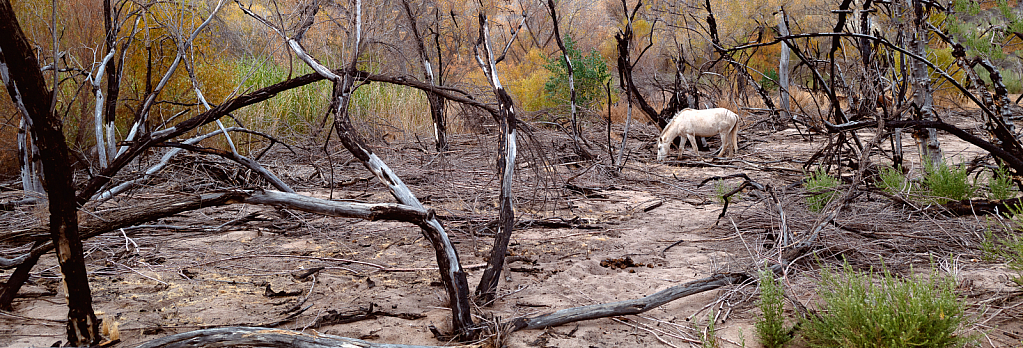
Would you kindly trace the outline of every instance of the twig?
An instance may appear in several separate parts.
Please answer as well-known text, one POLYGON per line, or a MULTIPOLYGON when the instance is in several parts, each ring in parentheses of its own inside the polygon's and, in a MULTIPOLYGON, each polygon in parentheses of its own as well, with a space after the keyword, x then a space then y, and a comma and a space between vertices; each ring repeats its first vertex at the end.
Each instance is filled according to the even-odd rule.
MULTIPOLYGON (((674 348, 678 348, 678 347, 663 339, 653 330, 648 328, 639 326, 617 318, 612 318, 613 321, 630 326, 634 328, 646 331, 651 334, 659 341, 664 344, 674 348)), ((687 340, 688 343, 700 343, 700 342, 693 340, 687 340)), ((680 338, 679 336, 675 338, 680 338)))

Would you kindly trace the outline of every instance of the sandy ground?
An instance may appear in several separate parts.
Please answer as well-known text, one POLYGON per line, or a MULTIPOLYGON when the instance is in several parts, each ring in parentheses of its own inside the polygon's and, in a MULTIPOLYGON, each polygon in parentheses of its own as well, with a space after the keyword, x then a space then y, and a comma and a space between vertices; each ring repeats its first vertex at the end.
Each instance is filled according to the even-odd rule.
MULTIPOLYGON (((216 209, 205 209, 153 223, 190 229, 151 228, 109 233, 86 242, 95 308, 107 322, 117 322, 123 348, 174 333, 215 326, 266 325, 298 313, 277 327, 358 338, 382 343, 444 345, 431 334, 431 325, 446 333, 450 327, 447 299, 435 267, 433 250, 414 225, 331 218, 267 207, 239 205, 216 209), (330 319, 355 311, 366 311, 372 306, 373 318, 339 325, 330 319), (209 230, 251 213, 255 221, 209 230), (311 277, 299 279, 292 274, 316 267, 325 267, 311 277)), ((517 210, 520 220, 557 217, 586 223, 573 228, 521 227, 514 232, 509 250, 511 261, 503 273, 499 296, 492 306, 479 309, 477 320, 508 321, 571 307, 633 299, 719 272, 746 271, 771 246, 771 227, 758 231, 756 216, 766 215, 765 203, 747 193, 729 208, 727 217, 715 223, 723 205, 714 201, 714 185, 696 186, 705 178, 742 172, 773 187, 787 187, 801 179, 801 165, 821 144, 803 141, 795 130, 744 133, 739 160, 712 167, 663 164, 654 162, 651 128, 633 130, 641 140, 632 144, 633 158, 618 177, 605 169, 552 162, 557 184, 544 184, 536 157, 520 156, 517 210), (601 266, 603 260, 629 258, 638 266, 623 268, 601 266), (588 195, 562 189, 568 177, 574 185, 600 189, 588 195), (555 195, 535 188, 543 185, 555 195), (683 241, 664 253, 666 246, 683 241)), ((591 320, 543 330, 518 331, 502 337, 507 347, 615 347, 698 346, 710 336, 721 347, 757 347, 753 324, 758 316, 755 285, 727 287, 681 299, 637 316, 591 320)), ((417 143, 382 145, 379 151, 422 199, 443 217, 474 288, 483 270, 493 231, 486 224, 496 217, 497 180, 493 172, 492 145, 479 145, 477 137, 456 138, 454 150, 443 159, 427 151, 410 151, 417 143)), ((1009 347, 1020 343, 1019 301, 1002 265, 981 262, 975 249, 938 249, 905 256, 926 267, 927 255, 954 250, 949 268, 958 278, 980 330, 986 330, 983 346, 1009 347)), ((0 347, 48 346, 63 339, 66 308, 53 256, 43 258, 12 312, 0 314, 0 347)), ((269 165, 307 195, 372 202, 394 201, 374 180, 358 181, 332 191, 312 181, 315 171, 308 165, 273 163, 269 165)), ((790 295, 812 306, 813 264, 796 267, 788 281, 790 295)), ((943 136, 947 157, 973 159, 979 149, 943 136)), ((368 177, 358 163, 341 164, 336 173, 346 180, 368 177)), ((795 195, 783 207, 807 214, 795 195)), ((940 224, 971 231, 971 225, 954 221, 940 224)), ((544 139, 553 153, 558 155, 557 141, 544 139)), ((103 209, 139 202, 111 201, 103 209)), ((913 147, 912 138, 906 135, 907 151, 913 147)))

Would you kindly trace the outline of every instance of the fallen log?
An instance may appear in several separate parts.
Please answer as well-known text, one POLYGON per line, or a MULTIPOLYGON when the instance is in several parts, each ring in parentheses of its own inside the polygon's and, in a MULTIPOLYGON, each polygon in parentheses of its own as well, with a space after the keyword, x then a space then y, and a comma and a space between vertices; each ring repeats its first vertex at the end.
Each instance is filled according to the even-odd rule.
MULTIPOLYGON (((212 346, 225 347, 236 346, 259 347, 318 348, 339 347, 366 348, 431 348, 435 346, 403 345, 375 343, 357 339, 323 334, 312 334, 289 330, 255 327, 228 327, 198 330, 167 336, 138 345, 136 348, 178 348, 212 346)), ((481 348, 482 344, 453 346, 463 348, 481 348)))
POLYGON ((745 273, 722 273, 669 288, 642 298, 609 303, 570 308, 531 318, 518 318, 511 322, 511 332, 526 329, 538 329, 562 325, 573 322, 609 317, 625 315, 639 314, 681 298, 719 288, 723 286, 742 283, 756 279, 745 273))

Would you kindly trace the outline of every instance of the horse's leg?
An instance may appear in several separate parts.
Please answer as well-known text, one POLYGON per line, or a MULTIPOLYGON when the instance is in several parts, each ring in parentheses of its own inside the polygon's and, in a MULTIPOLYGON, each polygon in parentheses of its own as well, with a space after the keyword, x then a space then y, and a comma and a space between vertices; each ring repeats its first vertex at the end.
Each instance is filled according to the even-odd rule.
POLYGON ((728 141, 729 135, 727 131, 726 132, 722 132, 719 134, 721 141, 721 145, 718 152, 716 156, 719 157, 724 157, 724 153, 728 146, 728 141))
POLYGON ((690 143, 691 142, 695 153, 697 157, 698 158, 702 161, 703 160, 702 156, 699 151, 698 144, 696 141, 695 135, 693 133, 689 133, 685 135, 690 143))

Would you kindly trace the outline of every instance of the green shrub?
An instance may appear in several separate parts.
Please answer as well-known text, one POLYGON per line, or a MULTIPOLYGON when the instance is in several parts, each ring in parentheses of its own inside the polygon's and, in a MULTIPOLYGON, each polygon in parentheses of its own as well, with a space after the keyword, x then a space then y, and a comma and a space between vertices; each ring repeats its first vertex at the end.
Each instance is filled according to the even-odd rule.
MULTIPOLYGON (((729 184, 723 180, 715 180, 714 186, 715 196, 716 200, 720 203, 725 203, 725 195, 735 189, 734 185, 729 184)), ((742 198, 740 193, 735 193, 727 199, 732 202, 738 201, 742 198)))
POLYGON ((969 337, 957 334, 966 322, 963 303, 956 297, 954 280, 932 273, 928 276, 914 276, 902 281, 886 270, 876 274, 872 272, 862 273, 854 271, 847 263, 840 274, 824 269, 818 292, 823 302, 820 316, 809 318, 803 325, 803 334, 810 347, 961 347, 971 344, 969 337))
POLYGON ((992 176, 988 182, 989 196, 990 199, 1001 200, 1010 199, 1015 197, 1017 191, 1010 175, 1009 170, 1000 166, 997 169, 993 170, 992 176))
POLYGON ((912 185, 907 179, 901 168, 890 167, 880 168, 878 175, 879 180, 876 185, 887 193, 894 195, 896 194, 910 192, 912 185))
POLYGON ((720 344, 716 335, 716 327, 715 312, 712 308, 708 316, 708 323, 706 328, 703 332, 703 336, 701 338, 701 348, 719 348, 720 344))
POLYGON ((778 86, 779 75, 777 71, 773 69, 769 69, 764 72, 759 83, 765 90, 769 91, 773 91, 778 89, 779 85, 778 86))
MULTIPOLYGON (((596 50, 591 50, 585 57, 580 50, 576 48, 576 41, 566 34, 564 40, 565 47, 572 62, 577 104, 584 107, 590 107, 592 103, 606 100, 604 89, 605 83, 612 77, 604 59, 596 50)), ((570 90, 568 84, 568 68, 560 51, 545 59, 546 61, 545 67, 551 74, 544 87, 548 95, 558 100, 564 100, 567 104, 570 100, 570 90)))
POLYGON ((967 170, 964 165, 960 165, 949 167, 943 162, 935 164, 929 163, 925 165, 925 174, 923 179, 923 183, 929 191, 930 195, 936 198, 937 203, 944 203, 950 200, 962 200, 970 198, 975 191, 975 186, 969 183, 967 170))
POLYGON ((755 324, 755 328, 761 344, 767 348, 771 348, 784 347, 793 337, 789 334, 790 329, 785 327, 783 314, 784 298, 784 294, 783 289, 779 281, 774 278, 773 272, 769 271, 762 271, 759 276, 760 292, 760 298, 758 302, 758 307, 762 310, 762 315, 755 324))
POLYGON ((822 210, 836 197, 838 193, 835 189, 839 186, 840 182, 838 179, 825 172, 824 168, 820 168, 812 173, 806 178, 804 186, 806 190, 810 195, 806 197, 807 206, 811 211, 818 212, 822 210))

